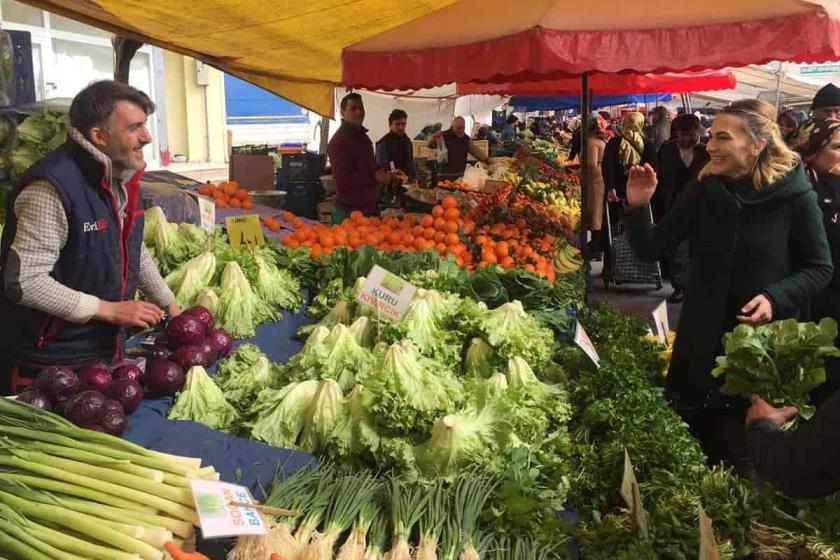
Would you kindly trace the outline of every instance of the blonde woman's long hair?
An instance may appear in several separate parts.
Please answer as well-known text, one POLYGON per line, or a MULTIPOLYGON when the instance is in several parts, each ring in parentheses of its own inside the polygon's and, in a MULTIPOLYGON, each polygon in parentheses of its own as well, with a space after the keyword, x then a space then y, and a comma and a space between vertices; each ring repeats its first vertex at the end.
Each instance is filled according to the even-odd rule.
MULTIPOLYGON (((759 190, 771 185, 792 170, 800 161, 798 154, 789 148, 783 139, 776 120, 775 110, 769 103, 759 100, 747 99, 734 102, 722 110, 720 114, 727 114, 739 117, 744 120, 746 133, 754 140, 766 140, 766 146, 759 154, 753 167, 752 178, 754 189, 759 190)), ((700 179, 712 173, 708 163, 699 174, 700 179)))
POLYGON ((644 149, 644 140, 643 131, 645 119, 643 114, 638 112, 630 112, 625 115, 621 124, 620 132, 622 139, 619 148, 619 158, 622 164, 626 166, 638 165, 640 163, 644 149))

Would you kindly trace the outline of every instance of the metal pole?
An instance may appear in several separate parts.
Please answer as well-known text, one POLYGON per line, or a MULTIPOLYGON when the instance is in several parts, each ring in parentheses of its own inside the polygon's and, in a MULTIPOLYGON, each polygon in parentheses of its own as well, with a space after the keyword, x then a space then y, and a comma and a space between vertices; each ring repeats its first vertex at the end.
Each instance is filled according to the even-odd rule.
POLYGON ((776 113, 780 112, 779 111, 780 97, 780 92, 781 82, 784 74, 782 68, 782 63, 780 62, 778 68, 776 72, 777 80, 775 95, 775 104, 774 102, 776 113))
MULTIPOLYGON (((588 166, 590 154, 588 148, 588 128, 587 121, 589 113, 590 95, 588 83, 588 73, 585 72, 581 74, 581 96, 580 103, 581 123, 580 127, 581 133, 580 164, 581 190, 581 201, 580 248, 585 268, 588 275, 590 267, 588 248, 588 229, 587 218, 588 206, 586 192, 589 187, 588 170, 588 166)), ((588 295, 585 290, 585 301, 588 301, 588 295)))

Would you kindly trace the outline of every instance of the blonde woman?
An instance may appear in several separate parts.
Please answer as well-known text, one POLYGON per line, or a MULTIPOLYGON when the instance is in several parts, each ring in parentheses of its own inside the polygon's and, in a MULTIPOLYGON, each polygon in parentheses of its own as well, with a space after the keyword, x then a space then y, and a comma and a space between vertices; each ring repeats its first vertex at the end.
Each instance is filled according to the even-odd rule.
POLYGON ((711 372, 720 349, 722 335, 740 323, 756 325, 780 318, 799 317, 802 305, 828 285, 833 269, 821 213, 798 156, 787 147, 780 134, 772 105, 754 99, 735 102, 714 118, 707 147, 711 161, 700 171, 698 183, 692 184, 667 215, 653 227, 649 223, 646 207, 657 186, 656 172, 648 165, 632 168, 627 187, 627 209, 624 218, 631 246, 639 259, 660 259, 688 238, 693 252, 691 275, 681 313, 674 353, 668 376, 668 389, 678 409, 701 440, 712 461, 730 457, 743 449, 743 415, 746 407, 736 403, 723 416, 713 403, 719 398, 711 372), (732 410, 741 415, 738 422, 720 422, 724 416, 732 420, 732 410))

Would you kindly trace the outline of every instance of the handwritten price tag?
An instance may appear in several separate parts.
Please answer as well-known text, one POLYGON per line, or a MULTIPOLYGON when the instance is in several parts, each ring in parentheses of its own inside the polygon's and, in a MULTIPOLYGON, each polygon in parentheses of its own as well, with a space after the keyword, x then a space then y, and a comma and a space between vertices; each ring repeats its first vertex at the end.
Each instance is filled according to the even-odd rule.
POLYGON ((264 246, 265 240, 260 222, 259 216, 255 214, 239 216, 231 216, 226 218, 226 224, 231 246, 235 248, 243 246, 249 247, 254 246, 264 246))

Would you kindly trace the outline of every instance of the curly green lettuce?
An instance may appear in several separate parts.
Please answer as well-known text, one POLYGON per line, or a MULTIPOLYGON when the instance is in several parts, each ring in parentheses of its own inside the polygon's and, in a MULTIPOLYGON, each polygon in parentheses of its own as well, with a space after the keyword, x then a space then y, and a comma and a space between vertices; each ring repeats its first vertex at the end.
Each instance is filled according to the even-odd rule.
POLYGON ((178 395, 167 417, 172 420, 188 420, 201 423, 213 429, 225 431, 238 419, 238 413, 227 401, 224 393, 208 375, 202 366, 194 366, 188 371, 185 386, 178 395))

